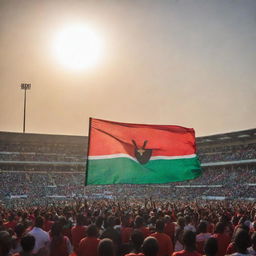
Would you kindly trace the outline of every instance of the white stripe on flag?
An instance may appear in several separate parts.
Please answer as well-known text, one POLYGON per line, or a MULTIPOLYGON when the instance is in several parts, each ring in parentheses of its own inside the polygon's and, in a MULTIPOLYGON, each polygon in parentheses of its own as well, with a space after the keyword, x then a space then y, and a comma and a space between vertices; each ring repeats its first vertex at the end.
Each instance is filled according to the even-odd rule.
MULTIPOLYGON (((93 156, 89 156, 88 159, 91 160, 109 159, 118 158, 128 158, 133 160, 137 162, 137 160, 136 158, 131 156, 127 154, 119 153, 121 154, 111 154, 107 155, 93 156)), ((191 155, 173 156, 154 156, 149 159, 152 160, 166 160, 179 159, 183 159, 192 158, 196 157, 196 154, 191 154, 191 155)))

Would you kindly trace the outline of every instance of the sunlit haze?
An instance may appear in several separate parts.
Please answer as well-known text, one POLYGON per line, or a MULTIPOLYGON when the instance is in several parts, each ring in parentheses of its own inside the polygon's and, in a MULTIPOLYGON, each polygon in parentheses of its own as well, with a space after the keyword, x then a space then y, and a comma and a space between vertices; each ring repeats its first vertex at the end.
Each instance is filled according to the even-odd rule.
POLYGON ((57 31, 57 35, 54 41, 54 50, 59 63, 64 65, 65 67, 76 70, 82 70, 96 65, 103 53, 102 50, 103 46, 102 41, 97 33, 83 24, 73 24, 63 28, 59 31, 57 31))
POLYGON ((22 132, 24 91, 20 89, 20 83, 31 83, 31 90, 27 91, 26 132, 37 133, 79 135, 87 135, 89 117, 124 122, 136 123, 177 125, 195 128, 197 137, 206 135, 256 128, 256 85, 255 81, 256 53, 256 0, 168 0, 147 0, 133 1, 127 0, 93 1, 75 0, 71 1, 33 0, 2 0, 0 6, 0 131, 22 132))

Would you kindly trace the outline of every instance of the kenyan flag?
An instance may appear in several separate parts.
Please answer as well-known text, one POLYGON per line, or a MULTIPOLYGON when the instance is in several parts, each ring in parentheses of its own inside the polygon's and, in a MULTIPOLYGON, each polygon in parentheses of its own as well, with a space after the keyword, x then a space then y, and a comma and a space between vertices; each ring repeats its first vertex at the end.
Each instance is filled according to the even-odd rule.
POLYGON ((193 129, 178 126, 166 125, 152 125, 140 124, 122 123, 90 118, 88 153, 85 185, 114 184, 139 184, 166 183, 193 179, 201 175, 201 169, 199 161, 196 154, 195 141, 195 133, 193 129))

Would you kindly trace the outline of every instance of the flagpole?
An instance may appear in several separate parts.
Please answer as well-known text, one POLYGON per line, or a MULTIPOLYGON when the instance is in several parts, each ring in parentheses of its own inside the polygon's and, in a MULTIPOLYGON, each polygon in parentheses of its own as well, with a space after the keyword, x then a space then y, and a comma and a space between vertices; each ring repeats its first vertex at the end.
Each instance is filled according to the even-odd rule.
POLYGON ((91 122, 92 118, 90 116, 89 121, 89 126, 88 137, 87 152, 86 166, 85 173, 85 186, 87 186, 88 170, 88 160, 89 154, 90 142, 91 126, 91 122))

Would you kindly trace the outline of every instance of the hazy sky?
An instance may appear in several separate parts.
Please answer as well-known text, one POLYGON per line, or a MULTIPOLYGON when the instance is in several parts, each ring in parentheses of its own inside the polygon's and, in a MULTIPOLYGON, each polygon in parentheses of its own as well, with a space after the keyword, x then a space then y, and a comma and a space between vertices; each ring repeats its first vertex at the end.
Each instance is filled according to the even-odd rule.
POLYGON ((132 0, 100 1, 54 0, 0 0, 0 131, 10 131, 21 132, 23 119, 23 92, 20 88, 20 83, 28 82, 33 85, 27 96, 27 116, 26 131, 32 133, 87 135, 88 117, 93 117, 123 122, 162 124, 173 124, 195 128, 197 136, 247 129, 256 128, 256 0, 132 0), (53 43, 57 33, 64 27, 74 23, 85 24, 95 30, 104 41, 104 53, 97 66, 81 71, 76 71, 65 68, 57 62, 53 49, 53 43))

